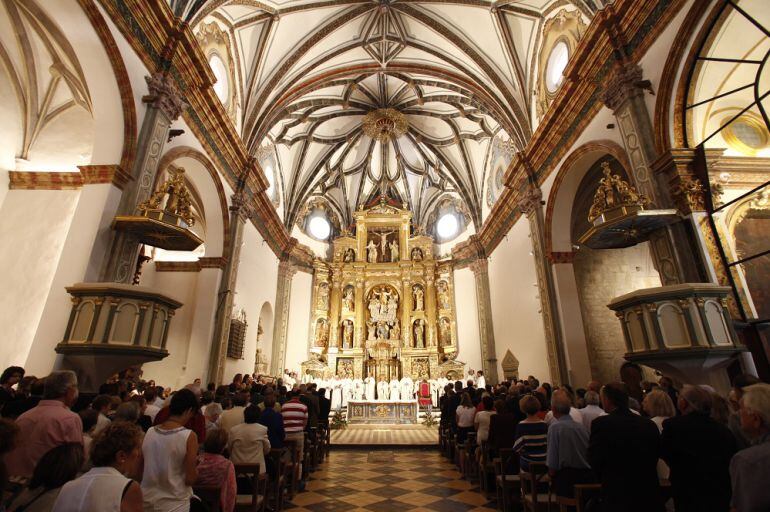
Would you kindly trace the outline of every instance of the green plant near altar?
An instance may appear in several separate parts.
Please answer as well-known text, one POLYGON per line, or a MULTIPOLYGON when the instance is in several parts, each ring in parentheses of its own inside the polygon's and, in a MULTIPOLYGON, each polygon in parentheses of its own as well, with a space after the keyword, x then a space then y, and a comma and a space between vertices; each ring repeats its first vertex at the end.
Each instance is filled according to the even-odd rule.
POLYGON ((347 426, 347 420, 343 414, 341 409, 337 409, 334 414, 331 420, 330 425, 330 429, 335 430, 344 430, 347 426))
POLYGON ((438 423, 436 419, 436 416, 433 415, 432 411, 429 411, 425 413, 425 414, 422 421, 422 424, 427 427, 431 427, 436 425, 438 423))

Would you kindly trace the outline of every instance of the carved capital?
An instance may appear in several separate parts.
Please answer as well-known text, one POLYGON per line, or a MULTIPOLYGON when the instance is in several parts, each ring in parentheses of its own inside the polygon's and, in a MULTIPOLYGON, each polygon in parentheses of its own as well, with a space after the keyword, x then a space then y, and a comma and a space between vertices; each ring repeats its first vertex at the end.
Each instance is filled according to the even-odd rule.
POLYGON ((239 216, 245 221, 256 216, 256 212, 243 192, 239 192, 231 195, 231 201, 230 212, 239 216))
POLYGON ((542 192, 540 188, 532 187, 528 187, 519 199, 518 206, 522 213, 529 218, 532 214, 536 213, 541 206, 542 202, 542 192))
POLYGON ((290 281, 296 273, 298 269, 294 265, 287 261, 280 261, 278 268, 278 276, 280 281, 281 279, 290 281))
POLYGON ((645 89, 653 94, 650 81, 642 78, 643 75, 641 67, 635 63, 625 63, 617 66, 615 73, 609 80, 604 90, 601 95, 601 100, 610 110, 615 111, 627 100, 641 94, 645 89))
POLYGON ((469 267, 476 277, 480 275, 488 273, 488 259, 484 258, 480 258, 470 263, 469 267))
POLYGON ((168 118, 172 122, 179 118, 182 112, 188 105, 183 99, 174 81, 167 74, 161 73, 156 73, 145 77, 148 86, 149 94, 143 98, 143 101, 156 108, 159 108, 168 118))
POLYGON ((691 213, 697 211, 705 211, 705 188, 699 180, 691 176, 679 176, 678 179, 671 189, 673 198, 679 210, 685 213, 691 213))

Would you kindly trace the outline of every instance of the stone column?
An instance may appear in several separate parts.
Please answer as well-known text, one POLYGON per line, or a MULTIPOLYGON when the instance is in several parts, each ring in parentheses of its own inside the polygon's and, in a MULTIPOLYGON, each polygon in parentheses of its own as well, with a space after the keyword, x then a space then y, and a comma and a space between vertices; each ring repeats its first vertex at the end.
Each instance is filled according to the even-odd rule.
POLYGON ((273 342, 270 371, 276 375, 280 375, 285 365, 286 342, 287 342, 292 280, 297 270, 289 261, 280 261, 278 268, 278 277, 275 306, 275 313, 273 335, 273 342))
MULTIPOLYGON (((167 139, 170 125, 179 117, 186 106, 173 80, 169 76, 162 73, 156 73, 146 78, 149 94, 142 99, 148 105, 139 135, 137 147, 137 156, 131 174, 132 180, 125 185, 118 209, 117 215, 137 215, 137 206, 148 199, 153 192, 158 166, 167 139)), ((140 245, 135 237, 123 232, 113 232, 105 262, 100 277, 100 281, 131 284, 136 266, 140 245)))
POLYGON ((487 383, 494 384, 499 383, 497 365, 495 341, 492 316, 491 298, 489 285, 488 262, 487 258, 478 258, 469 265, 474 275, 478 319, 483 370, 487 383))
POLYGON ((230 207, 229 244, 226 251, 229 255, 224 267, 217 294, 216 309, 209 361, 208 381, 221 384, 224 374, 233 304, 233 300, 237 278, 240 253, 245 222, 253 212, 247 205, 247 200, 242 193, 237 193, 232 196, 232 203, 230 207))
POLYGON ((567 374, 566 365, 563 350, 563 343, 554 280, 551 265, 545 253, 544 226, 544 220, 542 204, 542 191, 538 188, 530 188, 520 201, 519 207, 529 220, 531 242, 537 277, 542 316, 547 348, 549 368, 553 382, 557 384, 567 383, 567 374))
MULTIPOLYGON (((641 67, 634 63, 619 63, 615 73, 609 81, 602 94, 602 101, 611 110, 615 116, 631 168, 631 180, 639 192, 647 196, 651 202, 649 208, 672 208, 677 207, 666 192, 666 186, 657 183, 653 170, 653 164, 657 158, 654 143, 654 133, 644 98, 645 90, 651 90, 649 81, 643 80, 641 67)), ((663 285, 703 281, 702 261, 697 253, 692 250, 693 237, 690 223, 681 222, 658 230, 651 234, 649 242, 653 259, 663 285)))

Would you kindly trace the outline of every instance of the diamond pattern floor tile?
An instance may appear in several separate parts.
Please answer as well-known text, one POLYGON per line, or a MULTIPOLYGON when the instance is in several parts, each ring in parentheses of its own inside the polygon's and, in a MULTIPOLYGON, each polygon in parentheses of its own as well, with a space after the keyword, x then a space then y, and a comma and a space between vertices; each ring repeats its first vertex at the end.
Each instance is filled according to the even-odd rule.
POLYGON ((462 479, 455 466, 433 449, 397 449, 393 451, 370 451, 348 449, 332 451, 329 458, 312 474, 304 492, 297 494, 285 508, 287 512, 367 511, 372 512, 430 511, 439 512, 491 512, 496 510, 496 503, 485 496, 476 485, 462 479))

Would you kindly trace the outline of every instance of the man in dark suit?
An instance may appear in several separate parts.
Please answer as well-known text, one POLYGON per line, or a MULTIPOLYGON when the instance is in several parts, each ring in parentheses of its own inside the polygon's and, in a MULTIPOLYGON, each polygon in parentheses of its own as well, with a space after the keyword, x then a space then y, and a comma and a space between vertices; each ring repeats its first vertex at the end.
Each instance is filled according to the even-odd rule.
POLYGON ((670 467, 670 478, 675 506, 677 512, 692 512, 728 511, 731 495, 731 485, 729 473, 729 463, 736 450, 736 441, 729 429, 711 418, 710 413, 712 400, 709 392, 702 388, 694 386, 685 386, 679 395, 677 406, 682 415, 664 420, 661 445, 661 455, 670 467))
POLYGON ((319 423, 322 423, 328 427, 329 423, 329 418, 331 407, 331 400, 326 397, 326 389, 321 387, 318 391, 317 395, 319 402, 319 423))
POLYGON ((601 396, 604 410, 609 414, 595 418, 592 424, 588 452, 588 460, 602 485, 601 493, 602 505, 601 510, 605 512, 657 512, 663 510, 656 467, 659 456, 659 438, 658 429, 654 423, 631 412, 628 407, 628 395, 622 382, 609 383, 602 389, 601 396))

